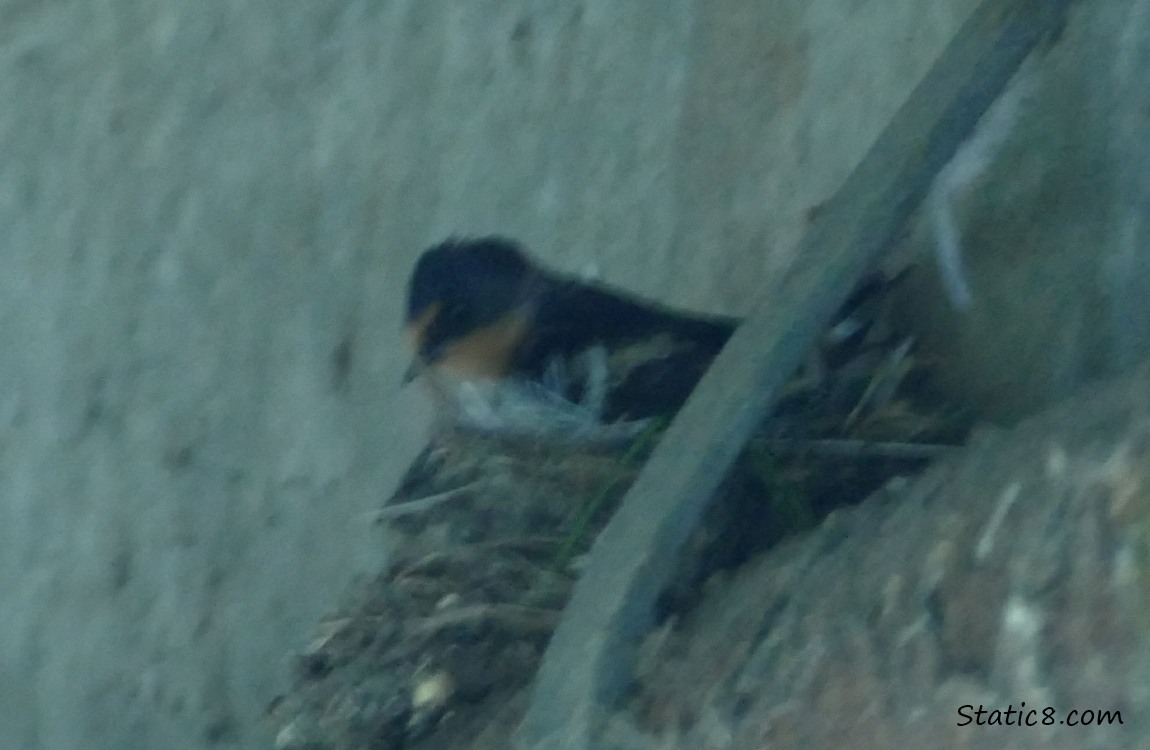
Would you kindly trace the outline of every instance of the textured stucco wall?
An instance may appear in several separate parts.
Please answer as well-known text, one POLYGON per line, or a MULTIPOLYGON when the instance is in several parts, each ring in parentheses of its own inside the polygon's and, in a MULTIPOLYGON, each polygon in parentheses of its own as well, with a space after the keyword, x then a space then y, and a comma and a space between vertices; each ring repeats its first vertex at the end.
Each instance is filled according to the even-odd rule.
MULTIPOLYGON (((975 1, 865 0, 585 3, 257 0, 210 3, 0 0, 0 573, 0 747, 34 750, 257 747, 265 740, 257 716, 285 678, 285 652, 300 645, 351 575, 378 561, 377 539, 366 520, 424 439, 424 403, 396 386, 404 363, 398 331, 402 284, 417 250, 448 232, 502 231, 522 238, 553 262, 683 304, 738 313, 747 309, 761 278, 785 264, 811 207, 829 195, 975 1)), ((1121 131, 1133 148, 1144 141, 1137 123, 1121 131)))

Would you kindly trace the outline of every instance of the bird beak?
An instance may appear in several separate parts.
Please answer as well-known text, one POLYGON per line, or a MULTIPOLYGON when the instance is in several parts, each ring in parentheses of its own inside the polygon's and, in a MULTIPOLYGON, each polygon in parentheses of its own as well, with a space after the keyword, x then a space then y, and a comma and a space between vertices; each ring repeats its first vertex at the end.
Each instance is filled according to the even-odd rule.
POLYGON ((422 352, 424 339, 428 328, 439 313, 442 305, 438 302, 430 305, 425 310, 414 317, 409 316, 405 326, 405 332, 410 350, 416 353, 404 374, 401 385, 406 386, 422 374, 427 366, 428 358, 422 352))
POLYGON ((420 376, 425 368, 424 363, 416 356, 411 362, 406 369, 402 377, 401 385, 406 386, 420 376))

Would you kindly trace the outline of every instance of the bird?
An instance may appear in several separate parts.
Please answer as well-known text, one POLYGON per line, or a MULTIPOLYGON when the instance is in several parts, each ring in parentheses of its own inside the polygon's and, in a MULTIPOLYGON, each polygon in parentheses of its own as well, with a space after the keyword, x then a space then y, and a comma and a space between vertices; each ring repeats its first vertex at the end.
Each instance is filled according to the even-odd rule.
MULTIPOLYGON (((404 325, 412 360, 403 380, 422 380, 430 387, 441 421, 427 448, 413 463, 381 516, 396 535, 397 559, 417 559, 450 539, 459 543, 485 537, 495 527, 512 536, 570 536, 570 505, 588 509, 588 518, 611 508, 659 437, 741 323, 739 318, 678 310, 617 287, 550 270, 517 241, 503 236, 451 237, 422 251, 408 282, 404 325)), ((913 342, 887 320, 897 276, 885 271, 867 275, 853 291, 729 471, 712 511, 692 547, 696 556, 684 588, 664 593, 670 612, 702 576, 730 567, 794 530, 807 527, 837 507, 861 499, 895 474, 920 468, 932 453, 903 443, 930 440, 942 422, 935 411, 921 413, 914 398, 920 366, 911 353, 913 342)))
POLYGON ((622 428, 622 434, 633 433, 653 419, 669 417, 679 409, 741 321, 731 317, 685 313, 607 285, 587 281, 547 270, 519 243, 503 236, 450 238, 426 249, 419 257, 408 284, 405 329, 413 357, 404 382, 426 376, 441 401, 453 402, 454 413, 473 425, 515 429, 542 422, 554 433, 565 426, 583 433, 622 428))
MULTIPOLYGON (((422 251, 409 280, 404 323, 412 359, 403 382, 424 379, 430 387, 441 421, 502 435, 523 434, 591 442, 628 442, 654 424, 666 424, 679 410, 741 322, 738 317, 704 314, 674 309, 621 288, 549 270, 515 239, 495 235, 475 237, 450 237, 422 251)), ((889 403, 913 366, 912 341, 889 326, 890 292, 908 269, 892 274, 879 270, 863 278, 842 306, 801 371, 786 385, 772 416, 773 432, 794 435, 844 436, 843 426, 852 427, 889 403)))

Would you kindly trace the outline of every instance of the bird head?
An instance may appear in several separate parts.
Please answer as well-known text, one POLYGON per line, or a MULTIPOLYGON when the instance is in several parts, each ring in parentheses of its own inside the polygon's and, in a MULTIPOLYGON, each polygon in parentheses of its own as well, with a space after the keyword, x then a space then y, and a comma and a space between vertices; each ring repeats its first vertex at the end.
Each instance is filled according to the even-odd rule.
POLYGON ((534 301, 543 282, 543 276, 514 241, 498 237, 485 237, 474 239, 450 239, 425 250, 418 261, 409 282, 405 323, 407 337, 415 357, 404 378, 407 383, 429 367, 438 367, 465 378, 498 380, 509 371, 516 350, 529 334, 534 301))

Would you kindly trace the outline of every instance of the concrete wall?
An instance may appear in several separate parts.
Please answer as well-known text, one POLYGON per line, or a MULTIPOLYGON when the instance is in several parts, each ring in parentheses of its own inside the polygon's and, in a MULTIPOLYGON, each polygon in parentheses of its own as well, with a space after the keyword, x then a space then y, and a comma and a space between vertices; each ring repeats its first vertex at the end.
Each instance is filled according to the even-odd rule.
MULTIPOLYGON (((468 3, 257 0, 205 3, 0 0, 0 556, 0 747, 33 750, 261 747, 259 714, 286 678, 286 652, 301 645, 352 575, 379 562, 378 541, 367 520, 425 438, 422 397, 397 387, 405 360, 398 333, 403 282, 417 251, 447 233, 499 231, 520 237, 557 266, 587 272, 676 303, 731 312, 745 312, 763 277, 785 265, 810 208, 829 195, 972 6, 974 0, 782 0, 773 3, 668 1, 555 3, 497 0, 468 3)), ((1113 95, 1099 94, 1098 111, 1139 92, 1145 45, 1136 38, 1123 43, 1139 55, 1113 69, 1113 95)), ((1146 0, 1102 2, 1122 29, 1136 12, 1145 30, 1146 0)), ((1114 150, 1143 148, 1144 120, 1115 124, 1124 139, 1114 150)), ((1126 182, 1139 182, 1146 171, 1128 163, 1126 182)))

